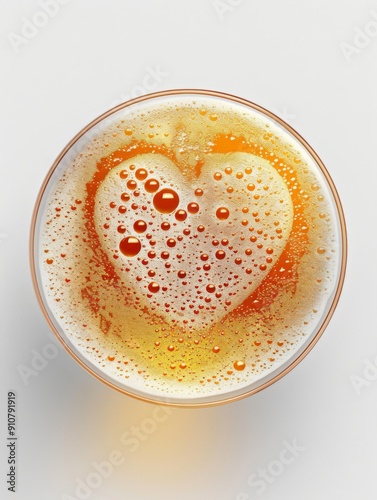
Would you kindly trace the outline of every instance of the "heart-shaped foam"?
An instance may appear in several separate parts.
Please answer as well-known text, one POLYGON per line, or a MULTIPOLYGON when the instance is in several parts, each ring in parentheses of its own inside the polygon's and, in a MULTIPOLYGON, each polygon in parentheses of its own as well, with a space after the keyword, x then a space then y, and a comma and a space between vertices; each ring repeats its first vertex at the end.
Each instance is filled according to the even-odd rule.
POLYGON ((243 302, 262 282, 278 259, 286 244, 292 227, 293 207, 288 189, 281 177, 268 161, 248 153, 209 154, 197 177, 180 169, 163 154, 140 154, 113 168, 100 185, 95 200, 95 224, 102 245, 118 274, 135 298, 135 305, 163 316, 171 323, 183 327, 208 328, 243 302))

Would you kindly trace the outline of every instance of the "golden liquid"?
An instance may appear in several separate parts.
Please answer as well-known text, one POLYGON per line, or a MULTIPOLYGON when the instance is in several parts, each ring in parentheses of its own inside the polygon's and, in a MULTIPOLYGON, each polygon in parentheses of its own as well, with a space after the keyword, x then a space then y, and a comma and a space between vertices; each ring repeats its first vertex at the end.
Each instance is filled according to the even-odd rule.
POLYGON ((328 193, 308 156, 267 119, 261 119, 251 110, 201 97, 158 103, 114 121, 73 159, 49 199, 43 226, 42 252, 44 284, 50 307, 67 335, 82 353, 119 383, 150 394, 184 397, 195 397, 232 391, 257 380, 286 361, 302 344, 318 323, 334 287, 338 252, 335 235, 335 218, 328 193))

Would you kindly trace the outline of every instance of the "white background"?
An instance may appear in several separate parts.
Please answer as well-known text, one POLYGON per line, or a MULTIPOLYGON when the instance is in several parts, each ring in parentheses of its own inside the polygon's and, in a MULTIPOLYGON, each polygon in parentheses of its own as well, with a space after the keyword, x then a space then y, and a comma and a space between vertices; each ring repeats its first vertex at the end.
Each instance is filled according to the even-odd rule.
POLYGON ((39 16, 41 0, 0 1, 1 100, 0 227, 1 315, 1 498, 42 500, 90 498, 94 500, 247 500, 251 499, 284 500, 376 499, 377 482, 377 381, 371 367, 364 376, 365 359, 374 364, 377 353, 376 322, 376 165, 377 67, 377 4, 366 0, 243 0, 189 0, 108 0, 66 1, 66 5, 55 5, 54 17, 39 16), (338 308, 326 332, 309 356, 289 375, 265 391, 243 401, 211 409, 190 410, 174 409, 165 422, 151 424, 154 407, 114 392, 92 378, 63 351, 56 348, 34 296, 28 263, 28 234, 33 206, 41 183, 58 153, 83 126, 107 109, 132 95, 140 94, 149 67, 165 73, 147 91, 186 87, 206 88, 232 93, 253 101, 277 113, 301 133, 321 156, 339 189, 348 222, 349 256, 347 279, 338 308), (10 390, 17 392, 18 469, 17 494, 6 492, 6 394, 10 390), (75 492, 79 480, 95 482, 93 462, 106 461, 114 450, 119 450, 123 464, 85 493, 75 492), (133 451, 121 442, 121 436, 135 426, 149 427, 154 429, 133 451), (277 472, 263 492, 247 480, 262 467, 277 472), (303 449, 289 466, 276 464, 285 445, 294 441, 303 449), (39 362, 38 369, 24 378, 19 374, 35 365, 36 353, 53 352, 56 358, 39 362), (14 41, 32 18, 44 26, 28 32, 29 39, 14 41), (357 28, 370 30, 370 40, 357 35, 357 28))

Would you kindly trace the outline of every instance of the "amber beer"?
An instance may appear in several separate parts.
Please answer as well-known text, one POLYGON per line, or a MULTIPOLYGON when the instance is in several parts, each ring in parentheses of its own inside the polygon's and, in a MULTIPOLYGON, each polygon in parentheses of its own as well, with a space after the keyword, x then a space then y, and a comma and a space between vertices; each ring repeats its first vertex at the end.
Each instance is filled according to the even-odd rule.
POLYGON ((75 357, 98 377, 122 391, 147 399, 186 404, 212 403, 237 397, 257 390, 279 377, 298 359, 304 355, 322 331, 336 303, 344 274, 344 227, 339 201, 327 173, 313 151, 291 130, 271 114, 239 98, 201 91, 172 91, 138 99, 100 118, 83 132, 79 140, 69 146, 55 164, 43 188, 34 228, 34 262, 38 291, 44 309, 53 328, 75 357))

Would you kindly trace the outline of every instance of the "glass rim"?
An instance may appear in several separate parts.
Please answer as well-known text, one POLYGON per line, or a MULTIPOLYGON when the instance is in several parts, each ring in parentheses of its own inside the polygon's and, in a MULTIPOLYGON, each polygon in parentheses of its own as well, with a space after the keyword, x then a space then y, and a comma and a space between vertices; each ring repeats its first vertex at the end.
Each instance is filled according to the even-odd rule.
MULTIPOLYGON (((292 370, 306 357, 316 344, 329 324, 339 301, 345 278, 347 259, 347 233, 344 213, 337 189, 326 167, 316 152, 296 130, 282 119, 267 109, 249 100, 227 93, 211 90, 187 88, 159 91, 137 97, 122 103, 101 114, 78 132, 62 150, 53 163, 45 177, 36 200, 32 216, 29 243, 29 256, 33 286, 41 310, 50 328, 59 342, 75 361, 89 373, 97 379, 109 387, 134 398, 149 403, 174 407, 196 408, 217 406, 240 400, 255 394, 267 388, 282 378, 292 370), (91 129, 110 116, 123 109, 138 103, 161 97, 171 97, 181 95, 196 95, 219 98, 238 103, 254 110, 271 119, 279 125, 287 132, 310 154, 323 175, 330 190, 335 204, 335 211, 339 219, 339 241, 341 252, 338 275, 331 303, 327 312, 315 335, 310 340, 297 357, 292 356, 286 360, 287 365, 282 369, 276 368, 277 373, 267 380, 256 387, 248 390, 246 386, 240 389, 242 393, 227 397, 225 392, 223 399, 220 395, 213 395, 219 399, 211 401, 205 401, 191 402, 185 402, 178 399, 174 401, 164 401, 164 396, 142 396, 131 391, 127 386, 122 387, 106 379, 90 367, 71 347, 65 342, 63 337, 54 324, 50 316, 38 282, 37 274, 38 266, 35 257, 35 252, 37 221, 42 200, 50 180, 60 162, 77 141, 91 129)), ((61 328, 63 333, 65 328, 61 328)))

